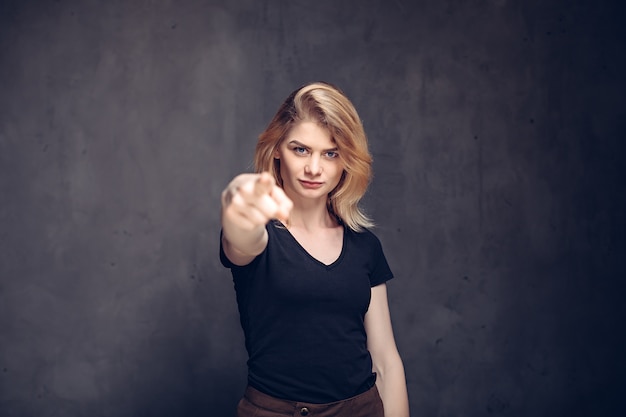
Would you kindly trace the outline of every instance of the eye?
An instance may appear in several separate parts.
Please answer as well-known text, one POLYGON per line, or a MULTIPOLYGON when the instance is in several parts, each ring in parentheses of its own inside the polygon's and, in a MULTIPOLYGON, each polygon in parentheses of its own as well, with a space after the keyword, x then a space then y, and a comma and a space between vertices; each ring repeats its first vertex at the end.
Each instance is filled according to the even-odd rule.
POLYGON ((293 149, 294 152, 299 155, 303 155, 307 153, 307 149, 303 147, 297 146, 296 145, 293 149))
POLYGON ((325 156, 331 159, 337 158, 339 155, 337 151, 327 151, 325 156))

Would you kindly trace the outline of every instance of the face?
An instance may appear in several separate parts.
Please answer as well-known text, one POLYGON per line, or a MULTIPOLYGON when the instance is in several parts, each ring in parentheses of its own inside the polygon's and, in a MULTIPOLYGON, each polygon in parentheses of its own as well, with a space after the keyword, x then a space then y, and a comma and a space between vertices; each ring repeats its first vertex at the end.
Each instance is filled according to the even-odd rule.
POLYGON ((322 199, 326 201, 328 195, 339 183, 343 170, 343 164, 341 160, 335 143, 332 139, 329 131, 313 122, 303 121, 294 126, 276 151, 275 158, 280 159, 280 171, 283 182, 283 187, 287 195, 293 199, 301 198, 310 199, 322 199))

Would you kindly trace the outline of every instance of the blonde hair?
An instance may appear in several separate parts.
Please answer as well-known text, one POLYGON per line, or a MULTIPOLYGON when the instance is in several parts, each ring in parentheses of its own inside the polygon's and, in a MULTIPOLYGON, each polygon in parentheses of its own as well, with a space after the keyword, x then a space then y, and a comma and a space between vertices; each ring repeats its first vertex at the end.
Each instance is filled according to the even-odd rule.
POLYGON ((328 83, 316 82, 304 86, 291 93, 283 103, 265 130, 260 134, 256 147, 254 160, 256 172, 268 171, 273 175, 278 184, 283 185, 280 173, 280 160, 274 158, 275 152, 293 127, 298 123, 304 121, 313 121, 328 129, 338 149, 339 155, 344 165, 344 171, 338 186, 328 194, 327 206, 330 213, 354 231, 359 231, 373 226, 373 222, 363 212, 358 205, 366 191, 372 176, 371 168, 372 158, 368 148, 367 140, 362 123, 353 105, 343 92, 328 83))

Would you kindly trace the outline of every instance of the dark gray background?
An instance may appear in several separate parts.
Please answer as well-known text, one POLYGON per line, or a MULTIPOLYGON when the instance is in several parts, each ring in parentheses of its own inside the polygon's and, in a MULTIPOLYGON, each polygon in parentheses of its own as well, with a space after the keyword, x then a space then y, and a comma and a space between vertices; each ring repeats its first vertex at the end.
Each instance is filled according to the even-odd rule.
POLYGON ((626 123, 624 99, 624 9, 618 1, 510 0, 432 1, 112 0, 0 1, 0 416, 230 416, 245 385, 245 354, 230 275, 218 261, 219 193, 233 175, 250 169, 255 140, 284 98, 303 82, 325 80, 339 85, 352 99, 365 123, 375 161, 375 178, 363 205, 373 217, 396 278, 388 286, 398 347, 404 359, 413 416, 597 416, 621 414, 620 394, 626 394, 622 312, 626 207, 620 167, 626 123))

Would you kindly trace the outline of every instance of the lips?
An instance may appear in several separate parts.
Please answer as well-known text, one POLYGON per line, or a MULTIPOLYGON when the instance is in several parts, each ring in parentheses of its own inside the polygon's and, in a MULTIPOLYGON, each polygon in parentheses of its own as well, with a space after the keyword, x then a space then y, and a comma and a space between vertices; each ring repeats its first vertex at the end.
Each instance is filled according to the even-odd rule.
POLYGON ((322 187, 324 183, 322 182, 309 181, 303 180, 299 180, 300 184, 305 188, 310 189, 316 189, 322 187))

